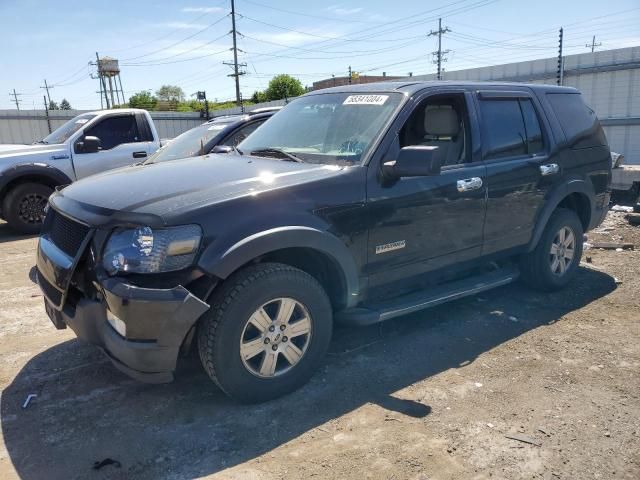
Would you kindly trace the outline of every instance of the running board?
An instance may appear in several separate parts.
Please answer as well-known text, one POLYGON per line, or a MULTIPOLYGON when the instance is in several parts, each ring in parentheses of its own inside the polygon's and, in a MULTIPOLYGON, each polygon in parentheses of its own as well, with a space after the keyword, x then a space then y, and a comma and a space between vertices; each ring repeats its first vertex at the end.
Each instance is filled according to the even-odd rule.
POLYGON ((425 291, 416 292, 389 300, 385 302, 347 309, 336 313, 336 320, 341 323, 362 326, 378 323, 386 320, 418 311, 461 298, 479 293, 493 288, 508 284, 516 280, 520 273, 515 267, 506 267, 484 274, 478 275, 436 286, 425 291))

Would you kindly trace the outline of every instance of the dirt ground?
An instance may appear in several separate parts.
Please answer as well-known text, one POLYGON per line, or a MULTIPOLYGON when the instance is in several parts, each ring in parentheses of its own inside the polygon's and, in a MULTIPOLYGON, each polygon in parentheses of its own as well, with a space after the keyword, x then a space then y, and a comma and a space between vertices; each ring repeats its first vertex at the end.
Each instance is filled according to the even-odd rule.
POLYGON ((208 379, 195 360, 183 360, 175 383, 157 386, 138 383, 120 374, 94 347, 78 342, 70 330, 56 331, 45 315, 40 291, 33 281, 35 238, 15 237, 4 224, 0 224, 0 377, 1 395, 0 479, 122 479, 126 478, 317 479, 640 479, 640 228, 627 225, 620 214, 610 214, 604 226, 588 237, 592 240, 622 240, 636 244, 636 251, 587 250, 585 262, 573 284, 562 292, 542 295, 516 284, 366 329, 337 329, 326 364, 305 388, 285 398, 257 406, 238 406, 221 394, 208 379), (108 458, 120 463, 93 470, 94 462, 108 458), (28 394, 36 394, 26 409, 21 408, 28 394))

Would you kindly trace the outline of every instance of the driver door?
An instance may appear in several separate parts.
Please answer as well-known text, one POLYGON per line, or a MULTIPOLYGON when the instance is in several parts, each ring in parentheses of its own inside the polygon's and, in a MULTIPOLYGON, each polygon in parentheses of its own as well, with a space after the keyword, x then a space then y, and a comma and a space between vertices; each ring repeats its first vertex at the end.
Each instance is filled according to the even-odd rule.
POLYGON ((146 141, 140 134, 135 114, 116 114, 107 116, 85 129, 78 141, 82 141, 83 136, 94 136, 100 139, 100 151, 93 153, 84 153, 75 148, 73 159, 76 176, 79 179, 104 171, 137 163, 143 161, 147 157, 151 142, 146 141))
POLYGON ((407 106, 390 131, 391 139, 385 154, 374 157, 369 167, 367 207, 370 225, 367 256, 370 288, 402 281, 445 267, 478 257, 481 253, 486 206, 486 168, 479 157, 479 138, 474 107, 470 94, 463 91, 450 90, 442 93, 421 95, 407 106), (381 164, 396 159, 401 147, 411 145, 437 146, 442 167, 441 173, 435 176, 405 177, 390 182, 383 179, 380 174, 381 164))

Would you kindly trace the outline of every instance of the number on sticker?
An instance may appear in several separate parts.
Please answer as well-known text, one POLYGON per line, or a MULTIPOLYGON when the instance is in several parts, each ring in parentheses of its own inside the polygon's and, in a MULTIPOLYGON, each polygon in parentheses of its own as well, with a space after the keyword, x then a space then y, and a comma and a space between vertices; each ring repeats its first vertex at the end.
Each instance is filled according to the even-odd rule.
POLYGON ((388 99, 388 95, 349 95, 345 100, 342 105, 383 105, 386 101, 388 99))

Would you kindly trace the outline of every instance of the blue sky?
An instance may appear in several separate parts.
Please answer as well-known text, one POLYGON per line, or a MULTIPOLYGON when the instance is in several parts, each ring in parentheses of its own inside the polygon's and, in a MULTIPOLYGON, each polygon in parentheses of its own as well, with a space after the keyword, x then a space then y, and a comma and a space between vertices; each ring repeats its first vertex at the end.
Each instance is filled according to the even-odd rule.
MULTIPOLYGON (((565 26, 566 53, 586 52, 592 36, 606 49, 640 45, 640 3, 636 0, 578 0, 562 1, 452 0, 391 2, 387 0, 308 2, 285 0, 237 0, 240 60, 247 63, 246 74, 241 79, 241 90, 247 98, 257 89, 264 89, 272 75, 284 72, 297 76, 305 85, 326 77, 346 75, 349 66, 361 73, 397 75, 433 73, 435 69, 431 52, 437 48, 437 39, 426 34, 437 28, 437 17, 443 16, 443 24, 452 30, 443 37, 443 48, 451 50, 445 68, 451 70, 549 57, 557 55, 557 28, 565 26)), ((147 89, 154 91, 163 84, 179 84, 188 95, 198 90, 206 90, 209 99, 230 99, 234 97, 234 80, 226 75, 232 71, 221 62, 232 60, 229 11, 230 1, 111 0, 106 2, 70 0, 0 0, 0 30, 4 39, 0 55, 0 108, 14 108, 9 94, 14 88, 21 94, 22 109, 41 108, 44 78, 54 87, 50 94, 56 102, 66 97, 75 109, 100 107, 97 81, 88 76, 95 68, 88 65, 97 52, 120 59, 123 85, 127 97, 137 91, 147 89)))

